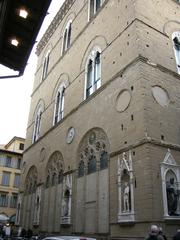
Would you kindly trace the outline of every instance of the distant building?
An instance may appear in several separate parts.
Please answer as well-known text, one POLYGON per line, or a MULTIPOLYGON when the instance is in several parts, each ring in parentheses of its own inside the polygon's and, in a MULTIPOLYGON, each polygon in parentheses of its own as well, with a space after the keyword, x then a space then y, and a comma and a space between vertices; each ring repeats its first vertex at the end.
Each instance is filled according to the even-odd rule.
POLYGON ((15 137, 12 140, 5 145, 0 145, 0 222, 4 219, 8 218, 13 221, 15 220, 16 209, 17 205, 19 187, 20 183, 21 164, 22 162, 22 153, 24 149, 24 146, 25 138, 15 137))

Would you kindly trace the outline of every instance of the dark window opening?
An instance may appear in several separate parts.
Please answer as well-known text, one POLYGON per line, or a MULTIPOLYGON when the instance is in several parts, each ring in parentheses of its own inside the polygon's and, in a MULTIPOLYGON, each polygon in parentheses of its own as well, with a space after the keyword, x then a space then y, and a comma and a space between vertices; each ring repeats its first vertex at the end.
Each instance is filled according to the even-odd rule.
POLYGON ((108 153, 104 151, 103 152, 100 157, 100 170, 102 170, 108 167, 108 153))

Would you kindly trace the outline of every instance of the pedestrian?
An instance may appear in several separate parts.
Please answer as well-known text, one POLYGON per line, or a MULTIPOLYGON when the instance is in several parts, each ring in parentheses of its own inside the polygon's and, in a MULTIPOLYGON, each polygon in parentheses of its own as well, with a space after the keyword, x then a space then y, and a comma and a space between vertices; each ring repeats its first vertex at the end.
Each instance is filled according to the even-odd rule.
POLYGON ((157 225, 151 225, 150 233, 149 234, 145 239, 146 240, 164 240, 164 238, 160 235, 159 234, 159 229, 157 225))
POLYGON ((180 240, 180 229, 177 229, 177 231, 175 235, 173 236, 173 240, 180 240))
POLYGON ((164 240, 167 240, 167 236, 166 238, 165 234, 163 234, 163 232, 162 227, 159 227, 159 235, 163 237, 164 240))

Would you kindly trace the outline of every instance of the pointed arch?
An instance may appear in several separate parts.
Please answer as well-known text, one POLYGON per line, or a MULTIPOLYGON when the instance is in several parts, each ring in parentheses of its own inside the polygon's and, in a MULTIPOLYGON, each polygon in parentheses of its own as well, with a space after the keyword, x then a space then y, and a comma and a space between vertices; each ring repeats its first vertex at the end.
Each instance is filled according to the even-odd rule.
POLYGON ((36 107, 34 117, 34 125, 32 137, 32 143, 36 142, 39 139, 40 135, 41 126, 42 120, 42 115, 44 111, 45 107, 44 101, 41 99, 40 99, 36 107))
POLYGON ((62 73, 57 83, 53 92, 52 101, 53 103, 54 101, 54 108, 53 121, 53 125, 55 125, 64 117, 64 113, 65 95, 66 89, 69 85, 69 75, 65 73, 62 73))
POLYGON ((31 167, 28 172, 25 179, 25 190, 27 194, 30 194, 35 192, 37 187, 38 179, 38 173, 37 169, 34 165, 32 166, 31 167))
POLYGON ((85 82, 84 95, 84 99, 88 98, 91 94, 97 90, 101 85, 101 49, 97 46, 93 48, 87 60, 85 70, 85 82))
POLYGON ((86 65, 87 60, 89 56, 90 55, 93 48, 97 46, 100 48, 102 53, 104 50, 108 45, 107 38, 106 40, 105 36, 101 35, 96 35, 88 44, 85 49, 80 66, 80 72, 84 70, 86 65))
POLYGON ((110 146, 109 141, 107 135, 103 129, 97 127, 91 129, 85 133, 80 142, 77 152, 77 180, 76 192, 77 190, 76 199, 76 207, 75 211, 76 221, 75 231, 78 232, 88 231, 89 226, 82 224, 85 222, 91 222, 91 231, 96 229, 99 233, 108 233, 109 229, 109 169, 109 158, 110 146), (97 209, 96 208, 98 205, 99 207, 97 212, 90 212, 89 208, 97 209), (103 222, 103 224, 95 224, 98 222, 103 222))
POLYGON ((48 162, 46 166, 45 177, 44 181, 46 186, 46 188, 48 188, 55 185, 62 183, 63 179, 64 167, 64 163, 62 154, 58 151, 53 152, 49 158, 48 162))
POLYGON ((110 146, 108 138, 106 134, 103 129, 99 128, 93 128, 86 133, 82 139, 79 145, 77 156, 78 161, 77 163, 78 175, 79 177, 84 176, 85 173, 90 174, 96 171, 97 170, 102 170, 108 167, 109 156, 110 146))
POLYGON ((70 19, 67 23, 63 33, 62 44, 62 48, 61 55, 63 55, 69 48, 71 44, 71 40, 72 26, 72 19, 70 19))

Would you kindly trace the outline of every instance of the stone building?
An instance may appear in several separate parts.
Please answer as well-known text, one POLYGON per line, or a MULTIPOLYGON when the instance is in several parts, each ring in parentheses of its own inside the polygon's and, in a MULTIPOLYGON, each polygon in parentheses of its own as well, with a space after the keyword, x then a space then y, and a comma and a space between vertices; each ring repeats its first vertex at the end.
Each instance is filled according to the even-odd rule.
POLYGON ((28 229, 46 234, 78 234, 89 235, 104 238, 143 238, 149 230, 150 223, 157 224, 163 228, 168 237, 172 236, 180 222, 180 78, 180 6, 178 1, 167 0, 66 0, 39 43, 37 48, 38 62, 33 91, 25 146, 21 193, 19 199, 19 206, 18 213, 20 217, 17 223, 28 229))
POLYGON ((5 221, 15 222, 16 209, 17 205, 19 188, 20 184, 20 180, 21 166, 25 139, 20 137, 19 137, 14 136, 8 143, 4 145, 0 145, 0 224, 7 222, 5 221))

